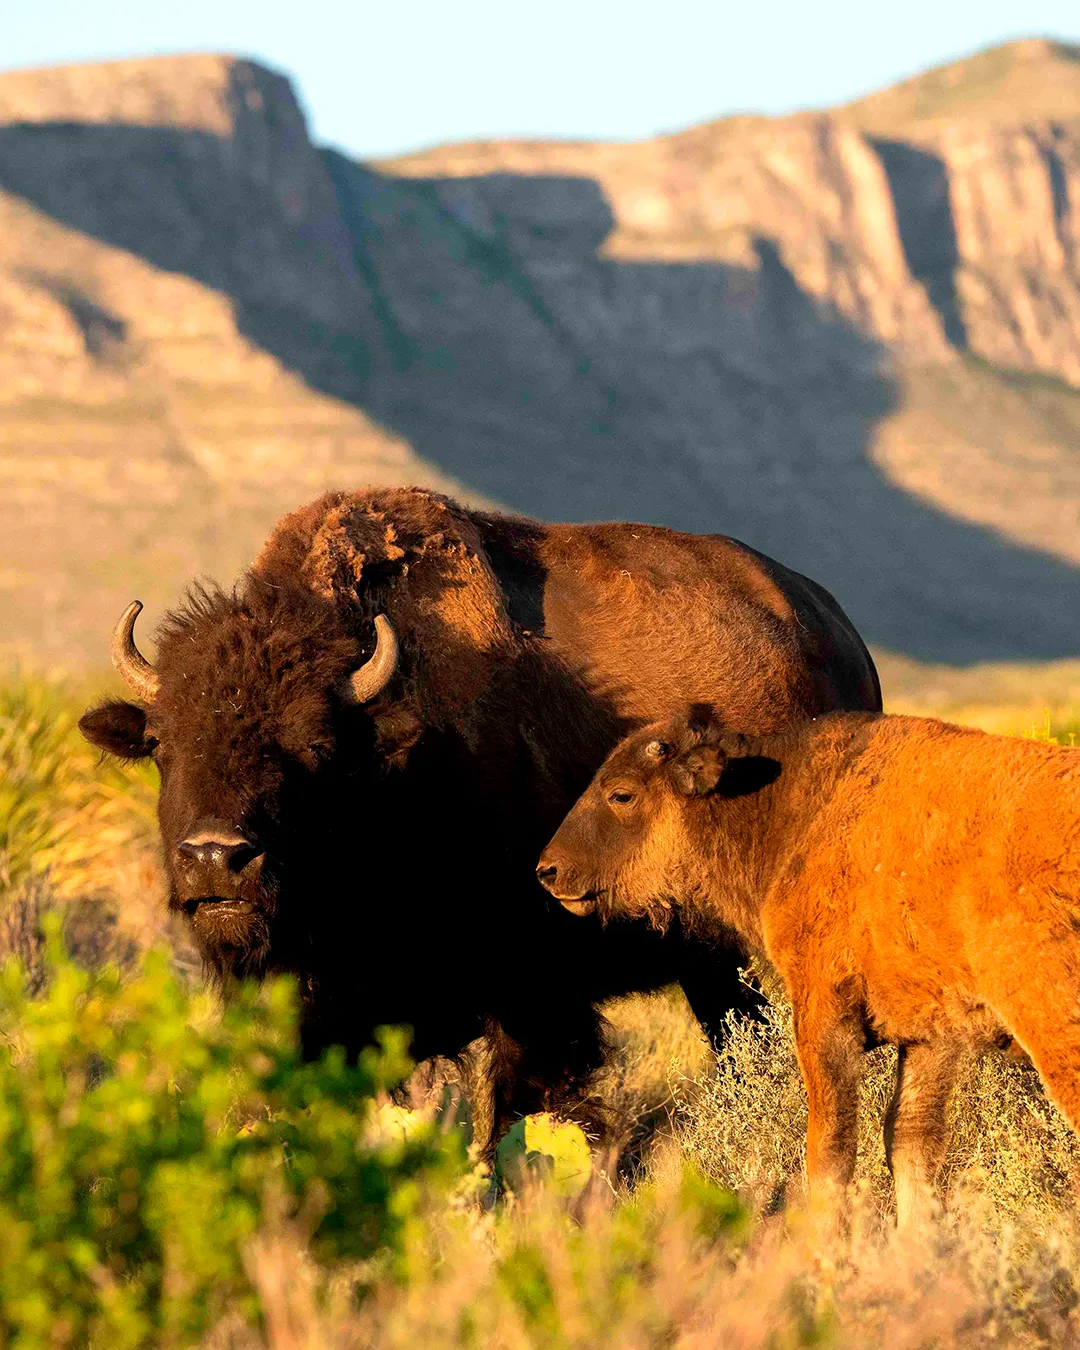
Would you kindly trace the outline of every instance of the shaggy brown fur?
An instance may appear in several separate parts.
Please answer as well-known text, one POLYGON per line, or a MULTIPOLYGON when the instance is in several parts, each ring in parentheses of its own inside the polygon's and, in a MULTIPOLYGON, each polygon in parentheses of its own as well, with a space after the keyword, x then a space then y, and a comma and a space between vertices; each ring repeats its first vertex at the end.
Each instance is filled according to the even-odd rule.
POLYGON ((189 914, 209 964, 222 974, 296 971, 305 994, 305 1036, 312 1051, 334 1040, 356 1049, 380 1022, 410 1024, 417 1055, 454 1054, 483 1031, 491 1040, 497 1118, 566 1101, 600 1058, 600 1024, 592 1004, 610 994, 682 978, 698 1014, 713 1027, 741 996, 730 952, 728 981, 701 983, 698 948, 627 925, 580 936, 561 910, 549 911, 532 874, 537 851, 618 738, 657 705, 707 698, 739 724, 766 731, 831 707, 880 707, 874 665, 841 610, 820 587, 733 542, 635 525, 557 526, 472 512, 428 491, 381 490, 328 495, 281 521, 237 594, 205 593, 166 621, 159 642, 160 693, 151 709, 116 703, 86 715, 82 728, 93 742, 120 755, 154 754, 162 770, 160 816, 173 905, 189 914), (399 668, 382 694, 365 707, 347 706, 338 691, 370 650, 376 614, 387 615, 400 643, 399 668))
POLYGON ((947 1098, 963 1058, 1010 1032, 1031 1056, 1052 1098, 1080 1130, 1080 752, 991 735, 926 719, 837 714, 770 737, 734 736, 700 713, 640 731, 613 752, 543 854, 538 871, 545 885, 576 914, 599 907, 607 917, 646 916, 663 930, 675 915, 705 938, 732 929, 779 971, 792 1001, 797 1048, 809 1099, 807 1169, 811 1182, 828 1188, 851 1180, 855 1158, 860 1053, 869 1042, 901 1046, 897 1087, 885 1127, 901 1222, 926 1208, 945 1148, 947 1098))

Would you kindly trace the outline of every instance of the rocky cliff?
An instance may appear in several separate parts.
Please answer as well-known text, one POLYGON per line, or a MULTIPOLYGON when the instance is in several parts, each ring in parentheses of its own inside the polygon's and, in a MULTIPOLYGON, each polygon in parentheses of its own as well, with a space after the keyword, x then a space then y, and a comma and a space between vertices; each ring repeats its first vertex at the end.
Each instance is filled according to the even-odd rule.
POLYGON ((735 534, 829 584, 873 643, 934 661, 1066 656, 1080 651, 1080 50, 1030 41, 1000 48, 827 114, 731 119, 639 144, 489 143, 446 147, 384 164, 359 164, 312 146, 286 80, 223 56, 123 63, 0 76, 0 642, 49 655, 98 654, 111 616, 135 588, 160 605, 197 569, 228 576, 280 511, 329 484, 418 480, 552 518, 628 516, 735 534))

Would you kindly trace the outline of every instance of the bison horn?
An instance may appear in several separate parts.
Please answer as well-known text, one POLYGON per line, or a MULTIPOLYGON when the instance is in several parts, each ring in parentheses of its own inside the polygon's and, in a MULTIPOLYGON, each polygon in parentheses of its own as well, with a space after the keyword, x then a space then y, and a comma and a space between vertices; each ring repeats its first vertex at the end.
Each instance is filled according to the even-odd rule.
POLYGON ((351 674, 345 685, 345 696, 347 701, 359 704, 366 703, 375 697, 385 688, 395 671, 398 659, 398 644, 393 628, 387 618, 382 614, 375 616, 376 645, 374 653, 365 663, 351 674))
POLYGON ((135 621, 143 608, 142 602, 136 599, 125 609, 114 629, 111 642, 111 657, 113 666, 123 681, 136 696, 147 703, 152 703, 158 694, 160 681, 152 665, 144 658, 135 645, 133 634, 135 621))

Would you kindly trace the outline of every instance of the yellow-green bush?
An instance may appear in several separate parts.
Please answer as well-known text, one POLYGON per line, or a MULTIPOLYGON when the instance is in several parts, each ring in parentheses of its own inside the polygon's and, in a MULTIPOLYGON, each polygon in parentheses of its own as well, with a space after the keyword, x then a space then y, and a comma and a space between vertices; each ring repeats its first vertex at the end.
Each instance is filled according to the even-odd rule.
POLYGON ((164 956, 148 955, 135 976, 124 981, 112 967, 87 973, 64 955, 54 924, 50 941, 49 982, 41 998, 28 998, 21 966, 9 962, 0 979, 0 1032, 8 1045, 0 1056, 0 1343, 19 1347, 188 1345, 226 1311, 257 1318, 244 1263, 245 1248, 270 1210, 279 1215, 304 1209, 318 1259, 329 1261, 392 1249, 425 1184, 434 1186, 460 1173, 466 1159, 460 1139, 429 1124, 404 1136, 380 1134, 372 1107, 375 1093, 407 1071, 401 1037, 388 1034, 381 1052, 367 1052, 355 1067, 333 1052, 312 1065, 299 1060, 294 992, 284 981, 242 991, 224 1010, 179 985, 164 956))

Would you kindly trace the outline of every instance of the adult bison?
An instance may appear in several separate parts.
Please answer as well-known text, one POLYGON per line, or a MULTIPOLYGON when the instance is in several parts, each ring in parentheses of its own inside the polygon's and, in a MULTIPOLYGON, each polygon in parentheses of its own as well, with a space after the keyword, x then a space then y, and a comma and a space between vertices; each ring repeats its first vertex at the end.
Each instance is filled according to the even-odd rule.
POLYGON ((707 701, 739 728, 765 732, 827 709, 878 709, 881 696, 872 660, 836 601, 818 585, 730 539, 631 524, 553 525, 473 511, 423 489, 332 493, 281 520, 237 591, 198 589, 160 628, 155 668, 139 654, 132 635, 138 604, 128 608, 113 634, 113 663, 139 701, 108 703, 85 714, 80 727, 92 743, 123 758, 153 756, 161 773, 159 815, 172 907, 187 914, 207 965, 224 977, 286 970, 300 977, 306 1047, 340 1043, 355 1051, 382 1022, 411 1025, 416 1055, 454 1054, 486 1032, 496 1126, 512 1114, 570 1101, 600 1057, 602 1023, 593 1004, 616 993, 681 979, 698 1017, 712 1029, 745 995, 732 952, 723 984, 700 981, 701 956, 672 931, 662 940, 642 926, 583 933, 542 894, 533 873, 540 849, 621 734, 668 708, 707 701))

